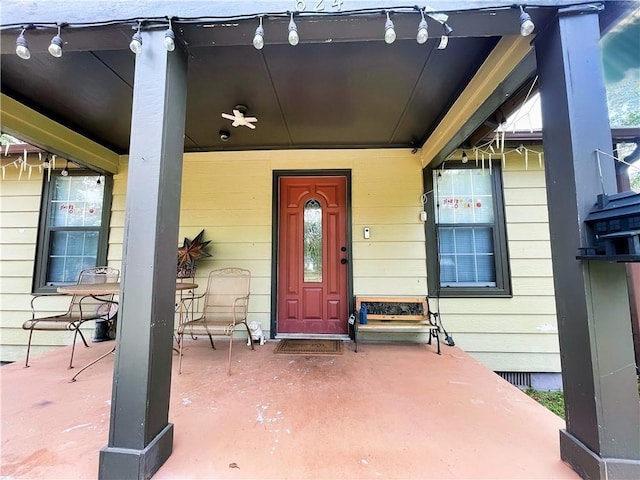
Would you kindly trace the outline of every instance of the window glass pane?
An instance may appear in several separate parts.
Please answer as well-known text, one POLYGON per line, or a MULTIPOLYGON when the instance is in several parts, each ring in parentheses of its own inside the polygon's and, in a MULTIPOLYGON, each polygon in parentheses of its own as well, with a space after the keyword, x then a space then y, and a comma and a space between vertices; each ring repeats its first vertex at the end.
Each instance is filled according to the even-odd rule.
POLYGON ((494 250, 493 245, 493 239, 492 228, 486 227, 487 228, 477 227, 473 229, 475 238, 475 249, 476 253, 492 254, 494 250))
POLYGON ((474 198, 474 211, 473 209, 475 223, 493 223, 493 213, 494 215, 492 196, 488 195, 476 195, 474 198))
POLYGON ((442 286, 496 286, 495 259, 494 255, 493 234, 492 228, 488 227, 443 227, 439 228, 440 260, 440 282, 442 286))
POLYGON ((462 255, 457 257, 457 281, 465 283, 471 283, 476 281, 475 258, 471 255, 462 255))
POLYGON ((47 285, 62 283, 76 283, 80 271, 82 266, 82 259, 77 257, 54 257, 50 259, 47 275, 47 285))
POLYGON ((104 183, 97 184, 95 176, 56 176, 50 181, 54 182, 50 214, 50 226, 97 226, 101 225, 102 207, 102 202, 104 191, 104 183))
POLYGON ((455 223, 474 223, 474 214, 475 204, 474 199, 471 195, 466 195, 454 199, 454 207, 455 223))
POLYGON ((444 227, 439 229, 439 235, 440 253, 443 255, 450 253, 454 253, 455 250, 454 245, 454 239, 453 228, 448 228, 444 227))
POLYGON ((318 200, 312 199, 305 204, 304 211, 304 282, 322 282, 322 208, 318 200))
POLYGON ((71 183, 71 177, 55 176, 50 180, 53 182, 53 189, 52 200, 65 200, 69 198, 69 191, 71 183))
POLYGON ((456 271, 455 256, 451 255, 442 255, 440 261, 440 276, 442 285, 446 285, 454 283, 457 281, 456 276, 456 271))
POLYGON ((64 266, 65 258, 52 256, 49 260, 48 266, 47 277, 47 284, 60 283, 64 281, 64 266))
POLYGON ((474 246, 473 229, 469 228, 456 228, 455 231, 455 250, 457 254, 474 254, 474 246))
POLYGON ((436 218, 439 223, 493 223, 493 215, 492 186, 491 175, 488 170, 474 169, 438 169, 433 172, 434 178, 435 192, 437 197, 436 208, 436 218))
POLYGON ((493 255, 486 255, 482 256, 476 256, 477 270, 477 281, 480 283, 484 283, 491 286, 495 285, 495 281, 496 277, 495 272, 495 266, 494 259, 493 255))
POLYGON ((49 252, 51 256, 64 256, 67 250, 67 246, 68 236, 66 232, 53 232, 51 239, 50 251, 49 252))
POLYGON ((437 193, 442 196, 451 196, 454 194, 453 183, 454 185, 453 179, 451 175, 444 173, 450 171, 438 170, 433 171, 434 179, 434 186, 436 186, 438 191, 437 193))
POLYGON ((55 231, 51 233, 48 263, 46 278, 46 284, 50 285, 58 283, 75 283, 81 270, 85 268, 93 267, 97 266, 97 260, 99 231, 83 231, 79 232, 75 231, 55 231))

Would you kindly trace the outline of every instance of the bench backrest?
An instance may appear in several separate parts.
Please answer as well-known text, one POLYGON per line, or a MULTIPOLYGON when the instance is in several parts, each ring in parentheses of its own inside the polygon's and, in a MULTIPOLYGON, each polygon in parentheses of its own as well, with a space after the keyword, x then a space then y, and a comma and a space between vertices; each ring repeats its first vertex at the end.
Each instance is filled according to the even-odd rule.
POLYGON ((390 320, 413 321, 424 321, 429 319, 429 307, 427 297, 372 297, 356 296, 356 300, 355 304, 356 312, 359 312, 363 303, 368 308, 370 304, 390 303, 401 304, 417 304, 421 306, 422 314, 406 313, 382 314, 368 311, 367 316, 367 320, 390 320))

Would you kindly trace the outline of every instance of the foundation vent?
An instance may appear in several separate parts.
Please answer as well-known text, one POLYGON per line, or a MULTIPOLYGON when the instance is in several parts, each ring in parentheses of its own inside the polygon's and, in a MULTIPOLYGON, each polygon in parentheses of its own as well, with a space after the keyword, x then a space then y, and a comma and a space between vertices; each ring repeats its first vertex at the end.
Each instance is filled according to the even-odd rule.
POLYGON ((531 372, 494 372, 507 381, 515 386, 527 388, 531 387, 531 372))

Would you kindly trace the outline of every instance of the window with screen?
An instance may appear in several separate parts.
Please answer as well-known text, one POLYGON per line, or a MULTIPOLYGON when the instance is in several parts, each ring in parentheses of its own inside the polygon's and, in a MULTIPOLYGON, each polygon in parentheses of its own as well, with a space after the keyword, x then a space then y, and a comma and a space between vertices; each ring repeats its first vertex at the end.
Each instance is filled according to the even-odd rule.
POLYGON ((55 292, 57 286, 76 283, 81 270, 106 264, 107 236, 110 206, 111 178, 84 171, 72 171, 66 175, 56 172, 44 180, 33 290, 40 293, 47 292, 55 292))
POLYGON ((445 296, 495 296, 510 295, 510 284, 503 209, 501 173, 497 165, 493 168, 439 168, 430 172, 428 185, 431 195, 432 218, 428 230, 429 252, 436 253, 429 255, 429 280, 430 294, 445 296))

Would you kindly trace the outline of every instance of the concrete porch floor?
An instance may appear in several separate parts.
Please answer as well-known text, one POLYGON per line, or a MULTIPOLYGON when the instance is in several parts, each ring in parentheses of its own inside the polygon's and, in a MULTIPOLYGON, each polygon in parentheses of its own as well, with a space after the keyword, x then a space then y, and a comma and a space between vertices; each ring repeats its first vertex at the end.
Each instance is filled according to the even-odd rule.
MULTIPOLYGON (((295 356, 274 354, 275 341, 250 351, 240 340, 234 343, 232 376, 226 374, 228 343, 220 340, 214 352, 205 339, 186 341, 182 375, 177 375, 177 354, 174 359, 169 421, 175 425, 174 452, 153 478, 296 479, 448 479, 525 479, 580 478, 559 458, 559 432, 565 422, 455 347, 443 346, 443 355, 437 356, 434 345, 362 343, 359 354, 354 353, 353 343, 346 343, 342 356, 295 356)), ((75 370, 67 370, 68 347, 32 359, 30 369, 18 362, 1 367, 1 478, 81 479, 98 477, 98 452, 108 442, 113 360, 111 355, 83 373, 75 383, 68 383, 75 370)), ((112 341, 78 348, 74 363, 78 368, 112 347, 112 341)))

